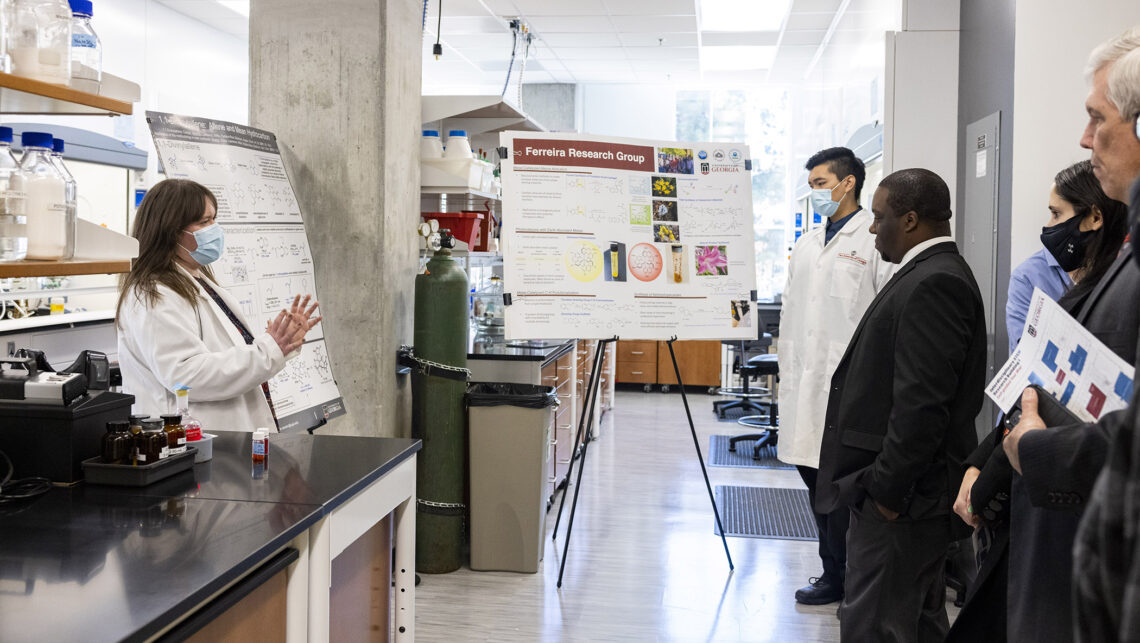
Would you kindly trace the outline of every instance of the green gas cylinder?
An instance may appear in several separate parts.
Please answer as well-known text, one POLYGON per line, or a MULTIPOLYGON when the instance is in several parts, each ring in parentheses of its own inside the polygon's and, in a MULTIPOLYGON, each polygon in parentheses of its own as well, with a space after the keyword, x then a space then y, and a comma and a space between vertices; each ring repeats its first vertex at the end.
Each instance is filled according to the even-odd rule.
MULTIPOLYGON (((416 537, 416 570, 425 573, 443 573, 458 570, 463 561, 466 502, 466 436, 464 402, 465 382, 413 372, 413 437, 423 440, 423 446, 418 455, 416 537)), ((415 278, 414 350, 419 359, 466 369, 468 338, 468 277, 452 258, 450 250, 445 247, 436 252, 427 264, 427 271, 415 278)))

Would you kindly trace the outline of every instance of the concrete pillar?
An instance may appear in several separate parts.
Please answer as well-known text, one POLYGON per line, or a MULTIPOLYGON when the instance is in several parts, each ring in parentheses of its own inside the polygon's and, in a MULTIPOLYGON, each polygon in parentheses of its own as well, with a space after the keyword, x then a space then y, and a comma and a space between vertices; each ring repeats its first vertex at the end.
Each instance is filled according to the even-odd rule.
POLYGON ((522 111, 552 132, 579 132, 580 108, 577 92, 577 85, 553 83, 551 84, 524 84, 522 94, 522 111))
POLYGON ((395 353, 401 342, 411 344, 418 214, 422 2, 409 0, 252 0, 250 8, 250 124, 276 133, 305 218, 332 364, 349 415, 330 423, 321 433, 400 437, 410 435, 410 380, 395 374, 395 353))

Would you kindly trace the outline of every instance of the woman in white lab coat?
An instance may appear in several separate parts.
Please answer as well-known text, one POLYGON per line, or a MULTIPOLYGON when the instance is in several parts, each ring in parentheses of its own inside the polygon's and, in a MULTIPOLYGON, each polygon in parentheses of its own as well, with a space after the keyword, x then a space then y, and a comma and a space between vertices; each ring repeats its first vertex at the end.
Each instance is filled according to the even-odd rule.
POLYGON ((321 318, 313 317, 317 304, 295 297, 289 310, 282 310, 258 336, 243 315, 237 301, 217 283, 209 266, 224 250, 224 233, 216 221, 217 201, 209 189, 192 181, 169 179, 149 190, 137 212, 132 235, 139 241, 139 256, 121 282, 117 314, 118 352, 124 391, 135 396, 134 412, 155 415, 172 409, 172 389, 178 385, 190 386, 191 412, 205 429, 251 431, 260 427, 276 427, 267 381, 283 368, 288 358, 297 354, 306 334, 321 318))

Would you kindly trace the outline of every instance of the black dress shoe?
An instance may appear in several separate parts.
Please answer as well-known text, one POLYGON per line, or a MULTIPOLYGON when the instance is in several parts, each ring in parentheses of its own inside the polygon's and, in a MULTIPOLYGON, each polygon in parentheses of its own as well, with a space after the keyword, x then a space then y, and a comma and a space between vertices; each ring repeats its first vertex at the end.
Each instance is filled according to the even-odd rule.
POLYGON ((843 583, 837 583, 826 577, 809 579, 810 585, 801 588, 795 592, 795 600, 801 604, 810 605, 822 605, 840 601, 844 596, 843 583))

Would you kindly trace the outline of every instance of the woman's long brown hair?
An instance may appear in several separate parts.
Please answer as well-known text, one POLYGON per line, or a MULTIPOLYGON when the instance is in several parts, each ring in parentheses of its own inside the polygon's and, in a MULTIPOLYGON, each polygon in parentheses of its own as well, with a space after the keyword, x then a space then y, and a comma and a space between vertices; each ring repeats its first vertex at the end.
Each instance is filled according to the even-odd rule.
MULTIPOLYGON (((131 270, 120 278, 119 295, 115 319, 118 324, 124 302, 128 296, 138 297, 150 308, 162 300, 158 288, 159 284, 166 286, 185 299, 196 309, 198 305, 198 289, 194 281, 178 268, 176 259, 179 237, 184 230, 202 219, 207 203, 217 208, 217 201, 210 189, 193 181, 177 179, 167 179, 157 184, 147 192, 136 214, 132 234, 139 242, 139 256, 132 263, 131 270)), ((214 278, 209 267, 201 267, 202 272, 213 282, 214 278)))

